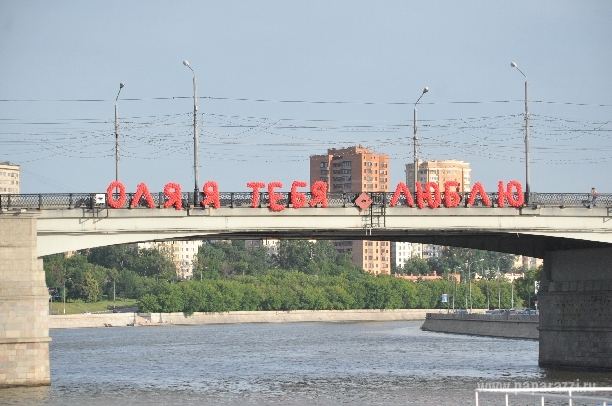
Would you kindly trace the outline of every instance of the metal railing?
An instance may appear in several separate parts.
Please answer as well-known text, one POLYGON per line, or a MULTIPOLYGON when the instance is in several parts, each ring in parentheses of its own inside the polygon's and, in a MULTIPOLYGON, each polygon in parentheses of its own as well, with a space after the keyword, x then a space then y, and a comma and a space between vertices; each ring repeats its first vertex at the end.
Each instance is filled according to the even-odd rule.
MULTIPOLYGON (((67 209, 82 208, 86 209, 103 208, 108 208, 106 193, 70 193, 66 194, 0 194, 0 210, 24 209, 29 210, 54 209, 67 209)), ((590 208, 592 203, 590 193, 531 193, 529 200, 529 207, 590 208)), ((252 192, 221 192, 220 197, 221 207, 233 208, 238 207, 250 207, 252 200, 252 192)), ((328 192, 327 197, 329 207, 353 207, 356 199, 360 193, 328 192)), ((367 193, 379 207, 388 207, 394 193, 374 192, 367 193)), ((198 204, 194 204, 194 192, 183 192, 182 197, 182 204, 184 208, 193 207, 202 207, 198 204)), ((606 207, 612 207, 612 194, 600 194, 597 200, 597 206, 606 207)), ((168 198, 162 193, 151 193, 155 207, 162 207, 168 198)), ((282 196, 277 202, 290 208, 291 192, 278 192, 282 196)), ((260 192, 258 207, 269 207, 269 196, 267 192, 260 192)), ((126 193, 126 200, 121 208, 130 209, 136 193, 126 193)), ((458 207, 467 207, 469 193, 460 193, 460 203, 458 207)), ((498 192, 486 193, 493 206, 497 206, 498 192)), ((143 208, 148 207, 144 197, 135 203, 134 208, 143 208)), ((486 207, 479 195, 471 207, 486 207)), ((397 203, 398 207, 406 207, 406 197, 402 194, 397 203)), ((203 200, 203 194, 201 193, 196 203, 203 200)), ((311 193, 304 192, 308 199, 312 197, 311 193)), ((412 198, 416 203, 416 195, 412 198)), ((444 202, 443 191, 441 197, 444 202)), ((116 201, 119 196, 115 195, 116 201)))
POLYGON ((596 403, 604 406, 608 405, 612 405, 612 397, 607 397, 588 395, 578 395, 575 393, 589 393, 587 394, 606 392, 612 392, 612 387, 571 387, 559 388, 555 387, 553 388, 516 388, 512 389, 498 388, 479 388, 475 390, 475 406, 480 406, 479 393, 499 393, 505 395, 505 405, 510 406, 510 395, 517 397, 526 396, 540 398, 540 402, 541 406, 546 406, 546 399, 567 400, 569 406, 573 406, 573 400, 585 400, 591 402, 604 402, 602 403, 596 403))

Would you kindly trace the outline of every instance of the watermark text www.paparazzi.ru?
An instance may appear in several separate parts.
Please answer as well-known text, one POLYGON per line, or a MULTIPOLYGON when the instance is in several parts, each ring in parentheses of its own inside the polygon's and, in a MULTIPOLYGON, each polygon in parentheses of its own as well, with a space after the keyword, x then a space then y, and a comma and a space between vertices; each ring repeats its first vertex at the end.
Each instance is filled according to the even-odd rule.
POLYGON ((515 381, 513 382, 480 382, 476 385, 478 389, 523 389, 546 388, 573 388, 594 387, 599 386, 593 382, 567 381, 550 382, 520 381, 515 381))

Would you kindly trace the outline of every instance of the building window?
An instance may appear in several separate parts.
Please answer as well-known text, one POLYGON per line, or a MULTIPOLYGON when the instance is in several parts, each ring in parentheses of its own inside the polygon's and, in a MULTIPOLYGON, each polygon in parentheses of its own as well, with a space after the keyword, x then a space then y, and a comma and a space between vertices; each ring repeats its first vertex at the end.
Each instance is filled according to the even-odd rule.
POLYGON ((320 167, 323 168, 327 168, 328 166, 328 162, 322 162, 321 164, 320 162, 320 167))

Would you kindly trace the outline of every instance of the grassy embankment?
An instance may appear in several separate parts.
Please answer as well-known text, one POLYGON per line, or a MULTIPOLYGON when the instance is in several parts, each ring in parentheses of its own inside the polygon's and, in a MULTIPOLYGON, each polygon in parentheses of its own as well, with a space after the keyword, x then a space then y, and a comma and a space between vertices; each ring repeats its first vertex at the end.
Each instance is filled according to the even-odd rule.
MULTIPOLYGON (((112 310, 113 308, 113 300, 103 300, 96 302, 89 302, 87 303, 79 300, 67 302, 65 305, 66 314, 81 314, 87 312, 92 312, 90 313, 112 310)), ((135 307, 137 300, 135 299, 122 299, 115 302, 117 308, 135 307)), ((49 303, 50 314, 56 314, 51 312, 51 310, 55 310, 60 315, 64 314, 64 305, 61 301, 57 302, 49 303)))

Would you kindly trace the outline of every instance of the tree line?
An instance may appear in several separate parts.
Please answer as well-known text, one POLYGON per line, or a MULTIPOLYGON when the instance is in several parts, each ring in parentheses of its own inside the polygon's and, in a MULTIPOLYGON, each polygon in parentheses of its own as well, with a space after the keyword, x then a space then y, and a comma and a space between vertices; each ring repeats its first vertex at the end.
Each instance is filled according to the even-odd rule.
POLYGON ((128 244, 96 248, 80 252, 67 258, 60 254, 45 257, 44 264, 48 287, 66 287, 66 297, 70 300, 98 301, 103 297, 112 298, 113 291, 118 298, 136 298, 142 312, 217 312, 241 310, 289 310, 435 308, 470 308, 468 276, 472 278, 471 295, 471 308, 497 307, 499 301, 502 308, 510 308, 513 294, 516 308, 538 299, 531 285, 538 277, 537 270, 527 273, 525 279, 516 281, 513 286, 503 278, 498 278, 497 270, 505 271, 514 260, 511 256, 483 251, 459 249, 444 249, 441 256, 427 260, 413 258, 404 267, 392 269, 397 274, 426 275, 436 271, 443 279, 412 281, 393 276, 374 276, 353 264, 347 254, 339 253, 329 241, 280 240, 277 255, 269 255, 266 248, 246 249, 244 241, 207 241, 200 247, 195 262, 192 280, 179 280, 176 275, 176 269, 169 254, 152 249, 138 249, 128 244), (441 303, 442 293, 449 294, 449 303, 441 303), (461 283, 456 281, 451 273, 462 273, 461 283), (476 282, 476 273, 485 276, 476 282))

